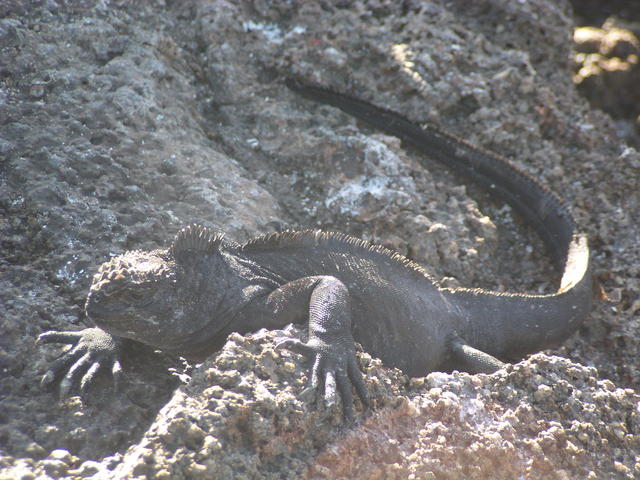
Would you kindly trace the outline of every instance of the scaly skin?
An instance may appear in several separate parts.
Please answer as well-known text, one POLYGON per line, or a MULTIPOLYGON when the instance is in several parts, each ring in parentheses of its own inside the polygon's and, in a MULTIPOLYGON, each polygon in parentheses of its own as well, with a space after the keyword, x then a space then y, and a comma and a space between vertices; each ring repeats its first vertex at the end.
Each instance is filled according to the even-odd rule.
POLYGON ((203 227, 192 225, 179 232, 170 248, 164 250, 128 252, 102 265, 95 277, 86 303, 86 312, 99 328, 73 332, 47 332, 40 337, 43 342, 77 343, 75 347, 42 380, 48 382, 72 363, 62 382, 61 393, 67 394, 74 379, 86 370, 80 384, 84 390, 101 364, 111 365, 118 374, 118 338, 128 338, 198 361, 220 348, 230 332, 252 332, 260 328, 280 328, 292 322, 309 324, 309 341, 285 340, 280 343, 313 357, 309 389, 323 391, 326 404, 334 404, 340 395, 346 418, 353 417, 351 385, 366 405, 367 393, 355 359, 354 340, 387 365, 400 368, 411 376, 424 375, 434 370, 495 371, 506 361, 558 344, 574 332, 591 309, 591 275, 586 237, 577 233, 572 215, 555 195, 503 159, 433 127, 419 127, 399 115, 330 90, 289 80, 286 85, 304 96, 334 105, 386 132, 398 136, 406 144, 455 169, 511 204, 541 235, 564 274, 558 292, 550 295, 507 294, 477 289, 449 289, 440 287, 420 266, 395 253, 342 234, 315 231, 285 232, 255 239, 240 246, 203 227))

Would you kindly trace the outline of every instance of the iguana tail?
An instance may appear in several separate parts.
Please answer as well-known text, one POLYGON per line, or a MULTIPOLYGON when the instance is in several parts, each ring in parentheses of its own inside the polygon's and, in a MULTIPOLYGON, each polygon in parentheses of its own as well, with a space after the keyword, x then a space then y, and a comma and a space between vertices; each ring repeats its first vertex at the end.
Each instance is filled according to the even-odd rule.
MULTIPOLYGON (((575 330, 576 322, 563 317, 566 304, 570 303, 573 318, 590 309, 591 293, 591 280, 589 254, 586 236, 577 232, 575 220, 569 210, 558 196, 527 174, 514 166, 504 157, 471 144, 464 140, 430 125, 421 126, 392 111, 377 107, 361 100, 321 87, 304 83, 293 79, 287 79, 286 84, 290 89, 312 100, 334 106, 380 130, 401 139, 403 144, 413 147, 426 156, 463 175, 512 207, 540 234, 556 264, 562 269, 563 274, 559 290, 556 294, 546 296, 524 295, 513 295, 511 307, 518 308, 517 299, 527 299, 521 307, 528 309, 539 299, 541 313, 549 308, 555 310, 551 303, 563 311, 549 312, 549 320, 538 322, 534 328, 546 338, 551 330, 557 332, 552 336, 557 339, 575 330), (563 333, 558 331, 558 321, 564 322, 563 333)), ((477 298, 478 308, 486 305, 487 299, 484 294, 505 297, 496 293, 481 290, 467 291, 461 289, 459 294, 469 303, 469 308, 473 308, 477 298)), ((528 345, 531 352, 539 346, 528 345)), ((524 342, 537 343, 531 337, 524 342)))

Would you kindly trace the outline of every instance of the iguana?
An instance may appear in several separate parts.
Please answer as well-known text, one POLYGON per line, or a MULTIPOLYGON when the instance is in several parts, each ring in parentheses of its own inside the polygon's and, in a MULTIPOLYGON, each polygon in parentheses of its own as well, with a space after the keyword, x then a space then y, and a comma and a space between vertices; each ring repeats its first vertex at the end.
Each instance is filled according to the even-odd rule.
POLYGON ((53 365, 42 380, 49 383, 59 374, 64 375, 59 389, 64 396, 77 379, 83 391, 102 366, 110 366, 117 382, 121 368, 118 358, 121 338, 131 339, 190 359, 201 360, 220 348, 229 333, 281 328, 290 323, 308 323, 308 341, 283 339, 282 346, 299 350, 312 358, 309 390, 322 393, 327 404, 333 404, 341 396, 345 417, 353 417, 352 385, 366 406, 368 402, 366 387, 356 362, 354 340, 389 367, 397 367, 413 377, 436 371, 495 372, 506 361, 518 360, 530 353, 557 345, 576 330, 590 310, 592 285, 587 237, 578 233, 572 215, 557 196, 499 156, 431 126, 422 127, 393 112, 331 90, 289 79, 285 82, 290 89, 310 99, 329 104, 389 134, 399 137, 403 143, 463 174, 510 204, 542 237, 563 274, 557 293, 534 295, 463 288, 443 288, 418 264, 392 251, 343 234, 314 231, 288 231, 255 238, 239 245, 204 227, 193 225, 180 230, 169 248, 150 251, 129 251, 103 264, 94 277, 86 302, 86 314, 98 326, 75 332, 47 332, 39 336, 39 342, 69 343, 74 346, 53 365))

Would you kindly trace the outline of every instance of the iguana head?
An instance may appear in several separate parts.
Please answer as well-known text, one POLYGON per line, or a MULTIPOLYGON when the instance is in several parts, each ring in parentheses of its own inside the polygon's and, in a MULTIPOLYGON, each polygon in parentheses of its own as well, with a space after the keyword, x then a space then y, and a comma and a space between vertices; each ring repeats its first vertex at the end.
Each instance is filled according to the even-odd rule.
POLYGON ((93 280, 85 306, 87 315, 94 320, 97 326, 117 336, 128 338, 169 351, 179 351, 182 344, 195 335, 211 321, 211 317, 202 315, 198 303, 198 295, 203 293, 201 289, 204 282, 199 273, 203 268, 195 268, 207 263, 207 258, 217 250, 221 237, 203 227, 191 226, 180 231, 170 248, 165 250, 143 251, 129 251, 101 265, 93 280))
POLYGON ((148 252, 135 250, 127 252, 101 265, 94 277, 85 306, 87 315, 93 319, 98 326, 113 334, 155 345, 153 338, 162 334, 169 319, 177 314, 176 310, 178 294, 176 286, 176 266, 169 256, 158 250, 148 252))

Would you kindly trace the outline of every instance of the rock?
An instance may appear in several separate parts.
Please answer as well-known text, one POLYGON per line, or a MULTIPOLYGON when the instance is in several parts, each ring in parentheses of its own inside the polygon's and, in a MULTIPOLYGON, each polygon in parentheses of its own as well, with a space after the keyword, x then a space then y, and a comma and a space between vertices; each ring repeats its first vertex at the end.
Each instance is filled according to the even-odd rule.
POLYGON ((575 74, 574 81, 580 90, 590 101, 593 106, 609 113, 616 118, 637 117, 640 113, 640 95, 635 87, 640 81, 640 41, 633 31, 617 26, 614 21, 609 20, 599 28, 586 26, 575 29, 574 37, 575 53, 573 57, 575 74), (619 92, 626 92, 622 96, 619 92))
POLYGON ((572 18, 566 3, 548 0, 449 2, 253 2, 250 9, 241 2, 213 1, 121 4, 41 2, 25 8, 18 2, 2 3, 0 26, 0 327, 1 349, 0 478, 72 477, 245 478, 353 477, 392 478, 630 478, 638 475, 638 401, 640 337, 638 310, 640 286, 638 152, 620 143, 609 117, 588 107, 574 89, 568 70, 572 18), (375 411, 364 413, 359 405, 356 425, 341 427, 339 408, 319 411, 300 397, 307 370, 298 355, 273 351, 274 331, 231 337, 221 352, 194 369, 142 346, 128 348, 121 392, 115 392, 106 371, 85 396, 58 402, 56 391, 39 387, 40 378, 64 347, 36 349, 34 338, 48 329, 78 329, 91 322, 81 311, 90 280, 99 263, 127 249, 164 247, 185 224, 197 222, 222 230, 235 240, 284 228, 321 228, 341 231, 406 252, 448 285, 539 292, 554 291, 557 276, 538 239, 510 211, 440 167, 427 162, 393 138, 374 133, 331 108, 312 104, 286 90, 280 78, 292 71, 405 113, 418 122, 429 121, 507 157, 563 195, 590 236, 599 285, 618 302, 600 302, 577 335, 554 352, 571 360, 541 354, 492 376, 435 373, 412 381, 361 351, 358 357, 374 396, 375 411))

